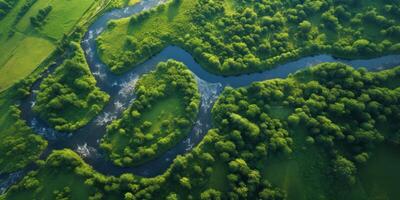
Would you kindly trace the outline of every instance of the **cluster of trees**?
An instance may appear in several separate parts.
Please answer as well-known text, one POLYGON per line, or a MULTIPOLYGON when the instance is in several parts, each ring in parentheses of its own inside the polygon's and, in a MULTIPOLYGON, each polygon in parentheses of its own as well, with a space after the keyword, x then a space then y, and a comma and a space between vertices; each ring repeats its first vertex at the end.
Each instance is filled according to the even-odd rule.
MULTIPOLYGON (((46 182, 38 180, 40 170, 51 167, 59 172, 72 171, 82 177, 85 187, 91 188, 88 199, 112 198, 129 200, 136 199, 235 199, 286 199, 285 192, 269 183, 260 171, 260 160, 278 154, 288 155, 293 151, 291 137, 298 129, 308 130, 303 139, 310 145, 316 145, 327 153, 331 164, 329 171, 332 180, 326 180, 327 183, 332 181, 342 185, 355 183, 358 167, 368 159, 371 148, 384 140, 398 144, 400 112, 400 92, 399 87, 400 67, 380 72, 368 72, 364 69, 355 70, 348 66, 336 62, 317 66, 294 75, 287 79, 254 83, 250 87, 236 89, 226 88, 213 109, 213 117, 215 128, 210 130, 199 145, 183 156, 178 156, 168 170, 162 175, 152 178, 138 178, 131 174, 124 174, 118 177, 106 177, 88 168, 74 152, 60 154, 58 150, 47 159, 46 163, 40 167, 39 171, 30 175, 6 194, 6 199, 25 191, 34 191, 46 182), (274 117, 271 108, 278 104, 294 111, 286 116, 274 117), (223 180, 223 186, 210 182, 215 176, 223 180)), ((63 185, 57 190, 57 194, 68 194, 68 189, 63 185)), ((303 147, 296 147, 297 151, 303 147)))
POLYGON ((38 14, 37 12, 36 16, 30 17, 30 22, 32 26, 38 28, 44 25, 47 16, 48 16, 52 9, 52 6, 48 6, 42 9, 39 9, 38 14))
POLYGON ((325 64, 300 73, 295 76, 300 77, 313 77, 314 80, 301 84, 296 87, 301 89, 300 95, 291 95, 287 97, 286 102, 295 108, 294 113, 288 117, 288 123, 292 126, 306 126, 309 131, 309 141, 319 144, 327 150, 331 155, 335 171, 339 177, 345 178, 350 185, 354 183, 357 166, 364 163, 368 160, 370 149, 384 140, 394 143, 398 143, 398 131, 399 127, 396 123, 400 118, 399 112, 400 106, 399 107, 400 94, 395 83, 400 74, 400 68, 395 68, 391 70, 376 73, 366 72, 366 69, 355 70, 348 66, 334 63, 335 64, 325 64))
MULTIPOLYGON (((353 1, 332 1, 324 0, 316 1, 312 0, 284 2, 279 0, 243 1, 236 1, 234 8, 230 7, 222 0, 198 0, 192 3, 182 2, 187 10, 181 8, 178 12, 184 13, 186 21, 177 20, 168 21, 172 27, 170 31, 160 30, 155 27, 138 37, 127 36, 125 48, 112 52, 108 48, 113 41, 99 40, 100 51, 106 54, 116 53, 111 59, 105 60, 114 72, 121 72, 150 57, 169 44, 179 45, 190 51, 200 63, 210 71, 226 75, 231 75, 264 70, 272 67, 279 63, 320 52, 330 53, 345 58, 362 57, 399 52, 400 48, 399 7, 395 1, 380 0, 374 4, 353 3, 353 1)), ((129 26, 143 25, 147 27, 151 25, 145 23, 151 18, 160 18, 160 15, 168 14, 166 8, 172 7, 172 3, 130 18, 129 26)), ((120 24, 113 24, 117 26, 123 26, 120 24)))
POLYGON ((18 0, 0 0, 0 20, 4 18, 15 5, 17 4, 18 0))
POLYGON ((128 110, 124 112, 122 118, 111 123, 107 128, 107 134, 102 140, 101 147, 109 152, 111 158, 117 165, 122 166, 137 165, 158 156, 179 142, 190 130, 197 116, 200 101, 200 97, 196 81, 192 73, 188 70, 184 64, 173 60, 166 61, 168 62, 158 64, 155 70, 141 77, 137 83, 135 92, 137 96, 128 110), (167 110, 164 112, 172 112, 168 114, 173 116, 168 117, 165 115, 152 119, 143 119, 143 116, 152 111, 152 107, 158 104, 167 106, 162 103, 172 96, 178 96, 182 107, 183 113, 178 113, 167 110), (129 141, 126 146, 117 142, 118 146, 113 146, 113 140, 121 141, 122 140, 129 141), (123 139, 114 139, 116 138, 125 138, 123 139), (161 126, 155 124, 160 124, 161 120, 161 126))
POLYGON ((39 156, 46 147, 47 143, 41 136, 37 135, 26 125, 25 121, 20 119, 20 111, 17 105, 10 106, 10 113, 3 113, 6 118, 9 114, 12 121, 12 125, 6 130, 3 129, 7 127, 2 127, 3 138, 0 143, 0 174, 13 172, 20 169, 24 168, 25 166, 33 161, 37 160, 39 156))
POLYGON ((241 88, 237 90, 227 89, 223 93, 213 111, 217 123, 222 131, 240 139, 231 141, 236 148, 245 145, 253 148, 250 160, 257 159, 258 147, 264 144, 271 150, 280 150, 287 153, 291 153, 291 136, 287 134, 289 129, 299 130, 305 127, 309 134, 305 140, 310 144, 316 144, 325 150, 331 159, 332 172, 336 177, 331 180, 339 180, 343 183, 354 184, 358 166, 365 163, 369 157, 369 153, 372 148, 386 139, 386 141, 398 144, 398 126, 396 122, 400 119, 400 93, 396 86, 400 72, 400 67, 376 73, 368 72, 364 69, 356 70, 346 65, 337 63, 331 63, 317 66, 299 73, 288 79, 255 83, 247 88, 241 88), (285 119, 276 119, 270 118, 270 107, 275 104, 280 104, 294 111, 285 119), (244 140, 243 133, 252 136, 257 135, 262 136, 264 132, 265 140, 261 137, 257 140, 244 140), (235 125, 240 120, 240 126, 235 125), (277 125, 272 124, 275 120, 277 125), (276 130, 271 130, 272 126, 276 130))
POLYGON ((20 9, 18 12, 18 13, 14 20, 13 24, 16 25, 19 21, 28 11, 31 7, 31 6, 37 2, 37 0, 26 0, 24 4, 20 9))
POLYGON ((86 62, 83 52, 78 43, 71 42, 70 46, 72 53, 72 58, 64 60, 64 63, 55 70, 54 74, 47 76, 42 82, 36 99, 36 103, 33 109, 41 118, 47 120, 50 124, 54 125, 56 130, 63 131, 73 131, 85 125, 95 116, 100 112, 109 99, 109 95, 97 88, 95 79, 92 75, 86 62))
POLYGON ((96 172, 88 165, 73 151, 64 149, 55 151, 44 161, 40 160, 35 163, 39 166, 39 169, 28 173, 17 185, 12 185, 4 197, 7 199, 33 199, 37 198, 44 199, 54 199, 61 200, 78 198, 79 199, 85 199, 96 200, 103 199, 102 193, 96 192, 100 189, 93 188, 89 188, 91 186, 91 179, 95 179, 103 182, 107 181, 116 179, 111 177, 106 177, 96 172), (28 193, 20 194, 19 191, 29 191, 28 193), (48 184, 52 182, 52 186, 48 184))

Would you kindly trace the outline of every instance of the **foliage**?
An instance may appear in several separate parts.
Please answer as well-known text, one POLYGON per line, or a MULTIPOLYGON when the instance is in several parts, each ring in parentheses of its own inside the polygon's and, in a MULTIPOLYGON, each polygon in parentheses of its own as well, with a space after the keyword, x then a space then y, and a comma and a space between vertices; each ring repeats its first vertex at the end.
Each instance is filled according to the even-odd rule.
MULTIPOLYGON (((26 0, 24 4, 20 9, 13 23, 15 26, 19 21, 28 11, 32 6, 34 4, 38 1, 36 0, 26 0)), ((37 20, 36 18, 35 20, 37 20)))
POLYGON ((17 0, 0 0, 0 20, 2 20, 16 4, 19 1, 17 0))
MULTIPOLYGON (((286 199, 286 191, 278 188, 270 183, 263 170, 265 165, 270 165, 274 156, 288 156, 309 147, 312 154, 316 148, 326 152, 326 157, 314 156, 316 164, 323 161, 317 159, 327 159, 329 166, 322 169, 328 175, 324 181, 328 189, 326 194, 318 194, 314 197, 334 199, 342 199, 336 196, 346 190, 337 191, 337 186, 350 187, 357 183, 357 174, 359 167, 363 165, 361 157, 366 159, 373 146, 382 142, 383 138, 387 138, 399 128, 395 122, 399 120, 399 86, 400 67, 380 72, 368 72, 363 69, 355 70, 343 64, 335 63, 327 63, 302 71, 284 80, 272 80, 255 83, 250 86, 238 89, 226 88, 213 109, 214 129, 210 130, 199 145, 183 156, 178 156, 164 174, 153 178, 142 178, 129 174, 124 174, 119 177, 106 177, 92 170, 72 151, 53 153, 39 169, 29 175, 20 183, 7 192, 6 199, 15 199, 33 194, 42 199, 53 199, 57 196, 71 195, 83 188, 87 195, 81 198, 129 199, 286 199), (286 116, 273 117, 270 113, 276 105, 290 108, 291 112, 286 116), (57 180, 57 187, 42 187, 51 179, 57 180), (221 186, 210 182, 217 174, 223 181, 221 186), (55 175, 66 173, 76 181, 71 183, 71 178, 54 178, 55 175), (293 137, 303 141, 297 148, 293 146, 293 137), (294 135, 293 129, 302 129, 303 135, 294 135), (381 127, 389 128, 389 131, 380 131, 381 127), (270 161, 260 166, 260 160, 270 161), (45 178, 45 174, 50 174, 50 178, 45 178), (340 109, 344 106, 345 110, 340 109)), ((157 71, 145 76, 138 85, 156 82, 154 76, 157 71)), ((142 117, 143 111, 134 112, 134 117, 142 117)), ((168 69, 177 70, 170 66, 165 68, 162 74, 168 74, 168 69)), ((154 93, 160 89, 156 87, 146 92, 154 93)), ((319 173, 320 169, 311 168, 312 172, 319 173)), ((129 110, 138 105, 134 103, 129 110)), ((133 112, 125 112, 130 116, 133 112)), ((165 67, 169 64, 160 64, 165 67)))
POLYGON ((48 6, 44 8, 39 10, 36 16, 30 18, 31 25, 37 28, 42 27, 45 22, 46 17, 48 16, 52 9, 52 6, 48 6))
POLYGON ((73 50, 72 58, 65 60, 63 64, 56 69, 54 75, 50 75, 43 80, 40 86, 40 90, 37 95, 37 102, 33 108, 34 112, 38 113, 41 118, 46 120, 53 125, 54 125, 56 130, 63 131, 73 131, 85 125, 95 116, 100 112, 109 99, 109 96, 96 87, 96 81, 90 72, 83 53, 78 44, 74 43, 71 43, 73 50))
POLYGON ((166 45, 177 45, 186 49, 207 69, 215 73, 230 75, 265 70, 285 61, 323 52, 346 58, 367 57, 398 52, 399 41, 398 13, 399 7, 396 1, 381 0, 372 2, 356 3, 350 3, 346 1, 329 1, 325 0, 317 1, 308 0, 304 1, 289 1, 269 0, 253 1, 231 0, 184 0, 180 1, 171 1, 167 4, 131 17, 130 19, 123 19, 111 22, 108 30, 104 32, 98 40, 99 48, 103 61, 107 63, 113 72, 120 73, 135 65, 142 62, 163 49, 166 45))
POLYGON ((0 144, 0 174, 13 172, 17 170, 21 169, 25 167, 30 163, 38 159, 39 156, 46 147, 47 143, 42 137, 37 135, 26 125, 25 121, 20 119, 20 114, 21 112, 16 105, 14 105, 7 108, 9 110, 2 116, 5 118, 9 118, 7 122, 1 119, 1 125, 2 127, 0 133, 2 137, 0 144), (7 123, 11 123, 7 128, 7 123))
POLYGON ((155 70, 141 77, 136 86, 136 98, 129 109, 125 111, 121 119, 115 121, 107 127, 107 135, 103 138, 101 146, 110 153, 111 159, 118 165, 137 165, 151 159, 156 157, 172 147, 185 137, 190 130, 197 116, 200 98, 195 78, 187 68, 183 64, 172 60, 167 62, 158 64, 155 70))

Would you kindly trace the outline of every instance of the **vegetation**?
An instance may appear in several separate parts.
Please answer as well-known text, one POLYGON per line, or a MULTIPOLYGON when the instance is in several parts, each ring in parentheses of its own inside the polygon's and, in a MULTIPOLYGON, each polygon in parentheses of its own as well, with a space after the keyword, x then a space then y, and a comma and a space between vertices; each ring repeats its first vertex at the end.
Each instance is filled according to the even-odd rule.
POLYGON ((115 121, 107 127, 107 133, 101 144, 102 148, 109 152, 111 158, 117 165, 122 166, 137 165, 156 157, 172 147, 185 137, 190 131, 197 116, 200 98, 195 78, 187 68, 181 63, 171 60, 167 62, 158 64, 155 70, 141 77, 136 86, 136 98, 129 109, 125 111, 121 119, 115 121))
POLYGON ((65 60, 63 64, 51 75, 50 75, 43 80, 40 86, 40 90, 37 95, 36 103, 33 108, 34 112, 38 113, 40 117, 46 120, 56 127, 54 129, 61 131, 73 131, 85 125, 94 117, 98 114, 109 100, 109 96, 96 87, 96 81, 90 72, 90 70, 86 62, 83 52, 78 44, 72 42, 73 53, 72 58, 65 60))
POLYGON ((18 1, 19 0, 1 0, 0 3, 0 20, 4 18, 10 11, 15 5, 18 1))
POLYGON ((49 0, 6 0, 15 3, 15 4, 2 19, 0 17, 0 44, 0 91, 7 89, 15 83, 32 73, 37 67, 42 66, 41 63, 48 61, 49 57, 53 56, 59 41, 66 35, 72 32, 77 27, 85 27, 92 18, 102 10, 111 5, 108 0, 101 0, 97 1, 91 0, 71 0, 67 1, 49 0), (44 11, 51 7, 51 12, 44 11), (31 25, 31 17, 33 20, 33 25, 31 25))
MULTIPOLYGON (((94 170, 71 150, 55 150, 44 160, 37 160, 48 144, 42 137, 33 132, 22 119, 18 105, 30 92, 30 88, 39 75, 38 71, 9 89, 0 93, 0 174, 14 172, 34 163, 35 169, 1 196, 0 200, 13 199, 123 199, 127 200, 140 199, 258 199, 262 200, 307 199, 397 199, 399 194, 400 132, 400 67, 378 72, 368 72, 365 68, 355 69, 340 63, 325 63, 298 72, 286 78, 256 82, 241 88, 226 87, 212 109, 212 127, 198 145, 184 155, 178 156, 164 174, 151 178, 138 177, 132 174, 123 174, 118 177, 102 175, 94 170)), ((98 40, 100 55, 113 72, 121 73, 151 57, 168 45, 177 45, 189 51, 202 66, 215 73, 230 75, 265 70, 288 60, 319 53, 327 53, 344 58, 367 57, 400 52, 400 7, 397 0, 356 1, 324 0, 280 1, 274 0, 170 0, 169 3, 131 17, 110 22, 107 30, 98 40)), ((60 2, 53 0, 0 0, 0 75, 0 91, 29 74, 40 64, 43 71, 51 61, 43 62, 57 46, 57 53, 65 61, 41 83, 33 110, 60 131, 73 131, 83 126, 99 113, 110 97, 97 87, 79 44, 88 21, 104 8, 135 4, 138 0, 72 0, 60 2), (74 32, 69 36, 62 36, 74 28, 74 32)), ((157 65, 156 69, 141 77, 135 87, 136 98, 120 118, 109 125, 100 145, 114 163, 121 167, 136 166, 160 156, 183 139, 191 130, 199 111, 200 97, 195 77, 182 63, 171 60, 157 65)))
POLYGON ((17 105, 14 105, 26 91, 21 88, 6 92, 0 94, 0 111, 2 114, 0 118, 0 136, 3 140, 0 140, 0 174, 13 172, 21 169, 25 167, 30 163, 38 159, 40 155, 47 145, 47 143, 43 138, 32 131, 20 117, 20 111, 17 105))
POLYGON ((400 67, 394 69, 377 73, 367 72, 363 69, 355 70, 343 64, 335 63, 326 63, 298 73, 286 80, 274 80, 256 83, 247 88, 241 88, 237 90, 226 89, 213 110, 215 122, 222 132, 227 133, 236 147, 239 156, 245 150, 255 153, 245 154, 249 163, 263 159, 256 154, 263 144, 268 150, 269 155, 265 162, 256 164, 267 178, 274 179, 274 183, 290 189, 289 197, 303 196, 303 199, 317 199, 322 197, 330 199, 341 193, 349 192, 347 188, 356 187, 358 170, 368 161, 372 149, 384 140, 397 144, 398 127, 395 122, 398 118, 399 101, 398 77, 400 73, 400 67), (282 106, 292 111, 288 116, 274 117, 273 111, 276 106, 282 106), (295 175, 289 175, 290 181, 282 184, 283 177, 277 179, 273 176, 280 173, 298 173, 295 175), (281 161, 273 161, 282 156, 290 158, 287 165, 281 161), (281 163, 280 168, 269 168, 268 164, 281 163), (290 172, 285 172, 281 170, 285 165, 292 168, 290 172), (297 172, 293 171, 296 165, 303 171, 297 172), (306 188, 292 188, 306 185, 306 188), (296 181, 301 181, 296 186, 296 181))
POLYGON ((39 27, 43 26, 45 22, 46 17, 47 17, 52 9, 52 6, 48 6, 44 8, 39 10, 36 16, 30 18, 31 25, 38 28, 39 27))
POLYGON ((77 154, 70 150, 59 150, 54 152, 44 161, 38 161, 39 170, 30 172, 18 185, 12 186, 5 197, 8 199, 55 199, 59 200, 66 199, 89 199, 90 195, 94 199, 100 199, 95 195, 96 190, 85 184, 86 177, 97 176, 101 179, 105 177, 99 174, 94 174, 94 171, 86 164, 83 161, 77 154))
MULTIPOLYGON (((363 69, 355 70, 348 66, 337 63, 327 63, 309 69, 282 80, 272 80, 255 83, 248 87, 236 89, 226 88, 213 109, 214 129, 210 130, 200 144, 184 156, 178 156, 168 170, 162 175, 152 178, 142 178, 129 174, 124 174, 119 177, 106 177, 92 170, 75 154, 69 150, 56 151, 47 159, 45 164, 39 164, 39 170, 33 172, 6 193, 4 199, 30 199, 31 195, 41 199, 55 199, 54 195, 95 199, 279 199, 368 199, 369 195, 386 194, 383 190, 379 192, 368 189, 374 185, 365 178, 371 176, 370 171, 375 169, 376 163, 380 163, 370 152, 379 144, 389 144, 398 149, 398 125, 394 122, 399 120, 399 85, 400 67, 380 72, 368 72, 363 69), (276 107, 285 109, 285 115, 276 115, 276 107), (370 155, 373 159, 373 169, 367 169, 370 155), (52 183, 50 187, 43 187, 48 183, 52 183), (285 172, 286 167, 292 168, 285 172), (279 178, 280 173, 285 179, 279 178)), ((141 81, 155 75, 157 71, 145 76, 141 81)), ((395 190, 387 194, 395 197, 397 190, 394 186, 395 190)), ((398 179, 390 183, 397 186, 398 179)), ((173 66, 165 69, 177 70, 173 66)), ((390 173, 399 174, 395 169, 390 173)), ((177 63, 171 60, 167 63, 177 63)), ((169 66, 165 63, 160 66, 169 66)))
POLYGON ((168 45, 177 45, 186 49, 207 69, 215 73, 228 75, 265 70, 274 66, 279 63, 305 56, 320 53, 329 53, 343 58, 368 57, 392 53, 400 51, 399 28, 399 7, 396 1, 388 1, 384 0, 360 2, 356 1, 328 1, 324 0, 288 1, 271 0, 253 1, 231 0, 171 0, 169 4, 160 6, 155 9, 128 18, 110 22, 108 29, 98 40, 99 51, 104 62, 116 73, 121 73, 152 56, 168 45))

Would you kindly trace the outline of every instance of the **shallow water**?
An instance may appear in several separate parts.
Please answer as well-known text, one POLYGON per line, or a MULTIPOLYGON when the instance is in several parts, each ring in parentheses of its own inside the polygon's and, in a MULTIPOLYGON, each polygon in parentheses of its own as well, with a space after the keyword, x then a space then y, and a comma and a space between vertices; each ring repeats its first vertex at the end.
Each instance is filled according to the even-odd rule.
MULTIPOLYGON (((79 129, 73 133, 58 133, 35 115, 31 110, 35 102, 35 92, 25 101, 21 104, 22 116, 32 128, 36 132, 49 140, 49 145, 42 157, 46 157, 53 149, 71 148, 81 155, 88 164, 92 165, 95 170, 107 175, 118 175, 124 173, 133 173, 140 176, 151 177, 163 173, 170 165, 176 156, 191 150, 194 146, 200 142, 211 126, 211 109, 215 101, 225 86, 239 87, 248 85, 253 82, 276 78, 285 78, 291 73, 324 62, 343 62, 356 68, 365 67, 370 70, 380 70, 400 65, 400 55, 390 55, 373 59, 353 60, 341 60, 325 54, 314 56, 305 57, 295 61, 280 65, 273 69, 259 73, 255 73, 238 76, 224 77, 209 73, 198 64, 188 52, 176 46, 169 46, 155 56, 126 73, 120 76, 111 73, 105 64, 101 62, 97 50, 96 39, 105 29, 108 21, 129 16, 160 4, 163 0, 145 0, 138 4, 125 8, 112 10, 102 15, 90 26, 81 43, 82 47, 91 70, 97 81, 97 86, 110 95, 110 102, 99 115, 84 127, 79 129), (170 59, 174 59, 184 63, 194 74, 198 83, 202 101, 198 118, 192 130, 187 137, 161 156, 138 167, 118 167, 108 160, 99 147, 99 141, 105 133, 105 128, 112 120, 117 119, 135 98, 134 91, 135 83, 141 75, 150 71, 159 63, 170 59)), ((33 85, 33 91, 38 90, 41 79, 33 85)))

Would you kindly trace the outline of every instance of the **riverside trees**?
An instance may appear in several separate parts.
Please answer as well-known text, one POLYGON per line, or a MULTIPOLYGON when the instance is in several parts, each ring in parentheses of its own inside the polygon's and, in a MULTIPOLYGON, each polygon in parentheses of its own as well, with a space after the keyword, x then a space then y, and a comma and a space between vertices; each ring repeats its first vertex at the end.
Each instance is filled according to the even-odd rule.
POLYGON ((270 68, 279 63, 304 56, 324 52, 347 58, 372 56, 400 51, 399 46, 398 10, 399 6, 393 1, 380 0, 375 3, 354 3, 342 1, 314 1, 310 0, 285 2, 276 0, 249 1, 227 0, 205 0, 183 1, 160 6, 155 9, 138 14, 130 19, 123 19, 112 22, 107 31, 98 40, 99 48, 103 59, 111 68, 114 72, 121 73, 134 64, 139 63, 158 52, 167 45, 172 44, 181 46, 188 50, 204 67, 213 72, 228 75, 259 71, 270 68), (173 17, 166 19, 169 13, 177 13, 173 17), (123 32, 129 35, 120 37, 123 32))
POLYGON ((181 140, 188 134, 197 116, 200 101, 200 97, 195 79, 191 72, 180 62, 169 60, 168 62, 158 64, 155 70, 141 77, 136 86, 136 98, 129 109, 125 111, 121 119, 115 121, 107 127, 107 134, 102 140, 101 147, 109 153, 115 164, 124 166, 137 165, 146 161, 153 159, 173 146, 181 140))
MULTIPOLYGON (((324 184, 328 192, 315 195, 338 200, 336 186, 350 187, 357 182, 358 168, 368 160, 370 151, 383 140, 398 145, 398 131, 400 127, 396 122, 400 119, 399 112, 400 98, 399 87, 400 67, 380 72, 368 72, 364 69, 355 70, 343 64, 335 63, 327 63, 305 70, 285 79, 258 82, 246 87, 236 89, 226 88, 213 108, 214 128, 209 131, 198 146, 183 156, 178 156, 164 174, 153 178, 140 178, 128 173, 117 177, 106 177, 90 169, 77 155, 70 151, 55 151, 45 162, 41 162, 39 170, 32 173, 16 186, 9 190, 4 198, 13 199, 18 195, 35 195, 44 199, 52 199, 57 196, 77 195, 78 187, 86 191, 84 198, 99 199, 264 199, 286 199, 286 191, 274 186, 262 171, 265 165, 270 165, 274 157, 279 155, 287 156, 307 148, 324 151, 328 165, 321 171, 328 171, 324 184), (53 187, 43 187, 49 179, 45 174, 53 174, 63 173, 67 176, 51 178, 59 183, 53 187), (289 111, 284 115, 280 114, 284 110, 289 111)), ((154 80, 163 80, 161 76, 171 69, 176 74, 175 61, 169 64, 162 64, 164 73, 153 72, 143 78, 139 84, 160 83, 154 80), (157 74, 158 79, 149 78, 157 74)), ((124 114, 123 118, 134 120, 146 114, 147 107, 134 113, 136 106, 143 105, 138 101, 124 114)), ((154 94, 163 86, 151 88, 148 92, 154 94)), ((120 134, 115 127, 110 127, 114 134, 120 134)), ((312 168, 313 173, 320 171, 312 168)), ((313 155, 310 159, 319 159, 313 155)), ((185 70, 177 70, 185 74, 185 70)))
POLYGON ((38 113, 41 118, 47 120, 50 124, 54 125, 55 129, 61 131, 73 131, 87 124, 93 117, 97 115, 108 101, 109 100, 109 96, 96 87, 96 81, 90 72, 79 44, 75 43, 71 43, 72 52, 73 52, 72 58, 65 60, 63 64, 56 69, 54 75, 50 75, 44 79, 40 86, 40 89, 37 95, 37 100, 35 105, 33 108, 34 112, 38 113))

